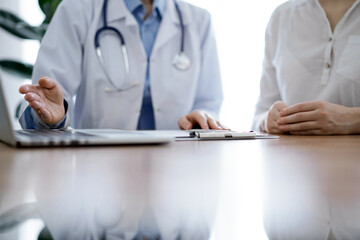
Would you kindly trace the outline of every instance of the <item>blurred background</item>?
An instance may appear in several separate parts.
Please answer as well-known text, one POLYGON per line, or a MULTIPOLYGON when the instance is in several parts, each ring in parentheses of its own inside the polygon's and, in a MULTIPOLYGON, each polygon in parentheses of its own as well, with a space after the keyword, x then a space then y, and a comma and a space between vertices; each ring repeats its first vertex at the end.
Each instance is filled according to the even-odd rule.
MULTIPOLYGON (((254 109, 259 92, 259 84, 261 73, 264 48, 264 35, 266 26, 271 14, 276 7, 285 0, 236 1, 232 0, 186 0, 188 2, 206 9, 211 13, 217 39, 223 82, 225 97, 220 117, 225 124, 235 130, 250 130, 254 109)), ((11 35, 0 28, 0 59, 12 59, 33 64, 36 59, 39 43, 37 40, 24 40, 11 35)), ((11 11, 23 19, 31 25, 38 26, 44 21, 44 13, 39 9, 38 0, 0 0, 0 9, 11 11)), ((10 102, 10 108, 15 109, 22 96, 17 93, 17 88, 24 82, 23 78, 14 76, 5 72, 4 77, 6 81, 10 102)), ((19 126, 14 115, 14 119, 17 129, 19 126)))

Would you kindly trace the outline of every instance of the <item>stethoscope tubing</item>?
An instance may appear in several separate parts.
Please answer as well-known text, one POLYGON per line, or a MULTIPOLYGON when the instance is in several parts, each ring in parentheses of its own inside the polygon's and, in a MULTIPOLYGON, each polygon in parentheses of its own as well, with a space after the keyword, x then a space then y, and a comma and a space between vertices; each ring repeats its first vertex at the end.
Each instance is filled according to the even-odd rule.
MULTIPOLYGON (((121 32, 117 29, 108 25, 107 18, 108 0, 104 0, 102 12, 103 12, 103 27, 102 27, 96 31, 95 36, 94 42, 96 53, 102 68, 108 80, 116 91, 121 91, 129 89, 139 85, 138 83, 130 84, 130 70, 129 61, 125 39, 121 32), (101 51, 100 44, 100 38, 101 34, 106 31, 109 31, 114 33, 118 36, 120 40, 123 58, 125 67, 126 77, 126 82, 129 83, 129 86, 122 88, 117 87, 115 83, 112 80, 106 68, 105 62, 101 51)), ((181 33, 181 37, 180 52, 176 55, 174 59, 178 61, 173 61, 173 65, 180 70, 184 70, 188 69, 190 62, 184 51, 185 35, 185 29, 184 25, 183 16, 178 4, 177 4, 176 0, 174 0, 176 11, 178 15, 180 23, 181 33), (185 68, 184 66, 185 61, 185 68)), ((107 93, 112 91, 110 89, 106 89, 107 93)))
POLYGON ((181 42, 180 53, 183 53, 184 52, 184 48, 185 36, 183 17, 178 4, 177 4, 175 0, 174 3, 175 1, 175 7, 179 18, 181 31, 181 42))

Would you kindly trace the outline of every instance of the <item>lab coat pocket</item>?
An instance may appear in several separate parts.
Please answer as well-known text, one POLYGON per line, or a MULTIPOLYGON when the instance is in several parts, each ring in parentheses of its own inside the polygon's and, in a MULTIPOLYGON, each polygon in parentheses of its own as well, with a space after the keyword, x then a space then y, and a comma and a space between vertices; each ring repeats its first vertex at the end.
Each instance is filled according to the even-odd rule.
POLYGON ((180 70, 173 65, 171 65, 171 80, 170 82, 173 89, 176 93, 182 93, 190 91, 191 92, 193 88, 196 88, 197 83, 199 75, 198 72, 198 67, 193 62, 189 69, 184 70, 180 70))
POLYGON ((344 49, 339 61, 336 71, 337 74, 346 79, 351 80, 355 82, 360 83, 360 35, 355 35, 357 36, 350 36, 347 44, 344 49))

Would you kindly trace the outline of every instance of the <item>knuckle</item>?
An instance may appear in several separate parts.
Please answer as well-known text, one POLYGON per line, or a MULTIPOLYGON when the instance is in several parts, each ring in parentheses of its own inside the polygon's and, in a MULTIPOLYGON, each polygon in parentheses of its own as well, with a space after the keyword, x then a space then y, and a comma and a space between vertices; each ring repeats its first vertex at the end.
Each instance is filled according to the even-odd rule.
POLYGON ((272 105, 271 109, 276 109, 281 105, 281 101, 277 101, 272 105))
POLYGON ((298 110, 300 111, 304 111, 304 110, 306 106, 304 103, 301 103, 297 105, 298 110))
POLYGON ((276 128, 272 127, 267 129, 269 130, 269 133, 277 133, 280 131, 276 128))
POLYGON ((326 111, 322 110, 323 111, 320 111, 318 115, 319 115, 320 119, 324 120, 322 119, 328 119, 329 115, 326 111))
POLYGON ((282 101, 277 101, 273 104, 277 106, 278 106, 282 104, 282 101))
POLYGON ((317 103, 316 101, 316 106, 320 108, 324 108, 325 104, 325 102, 323 101, 318 101, 317 103))

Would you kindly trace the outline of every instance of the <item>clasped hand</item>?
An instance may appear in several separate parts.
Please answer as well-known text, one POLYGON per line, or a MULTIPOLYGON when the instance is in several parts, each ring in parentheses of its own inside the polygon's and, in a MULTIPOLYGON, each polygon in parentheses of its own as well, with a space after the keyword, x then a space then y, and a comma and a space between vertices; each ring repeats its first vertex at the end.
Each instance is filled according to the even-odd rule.
POLYGON ((313 102, 306 102, 297 104, 290 106, 282 102, 276 102, 269 111, 267 119, 267 127, 269 132, 277 134, 280 133, 289 133, 295 135, 324 135, 347 134, 355 133, 359 120, 354 109, 339 105, 323 101, 315 101, 313 102))

